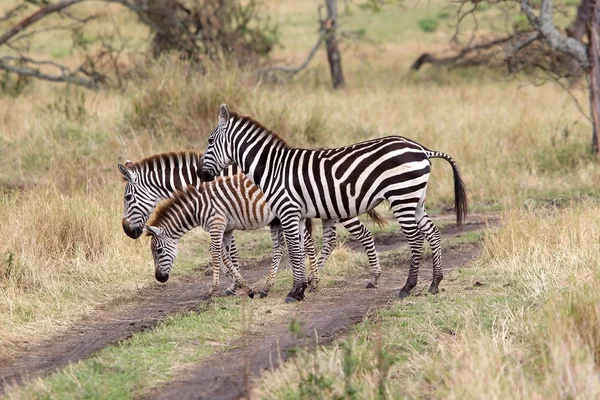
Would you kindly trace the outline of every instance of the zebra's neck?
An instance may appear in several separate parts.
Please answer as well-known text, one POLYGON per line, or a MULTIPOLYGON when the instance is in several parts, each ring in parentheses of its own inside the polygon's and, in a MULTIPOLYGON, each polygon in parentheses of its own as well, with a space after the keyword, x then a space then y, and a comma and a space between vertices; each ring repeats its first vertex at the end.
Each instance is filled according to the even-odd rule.
POLYGON ((190 185, 197 186, 198 181, 196 173, 198 166, 202 164, 199 154, 195 153, 169 153, 160 155, 150 159, 145 162, 138 165, 137 171, 139 178, 139 183, 154 197, 156 201, 166 199, 172 198, 175 191, 180 190, 190 185))
POLYGON ((205 212, 207 208, 206 199, 204 195, 204 191, 199 191, 192 188, 188 187, 186 191, 180 191, 176 192, 173 198, 163 205, 161 204, 159 211, 158 209, 155 225, 161 228, 166 235, 172 239, 178 240, 191 229, 204 225, 207 216, 205 212))
POLYGON ((269 193, 273 188, 268 186, 274 182, 273 175, 280 169, 276 167, 283 162, 283 153, 290 150, 286 143, 280 138, 252 120, 246 121, 242 120, 238 121, 233 120, 233 136, 234 138, 232 159, 234 163, 238 165, 245 175, 249 178, 265 193, 269 193))

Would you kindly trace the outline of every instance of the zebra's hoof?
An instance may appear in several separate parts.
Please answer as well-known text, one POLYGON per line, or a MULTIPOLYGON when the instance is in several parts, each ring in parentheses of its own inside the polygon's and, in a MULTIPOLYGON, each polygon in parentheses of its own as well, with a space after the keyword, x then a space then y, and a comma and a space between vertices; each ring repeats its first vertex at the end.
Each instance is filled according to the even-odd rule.
POLYGON ((373 283, 369 281, 366 286, 367 289, 373 289, 378 288, 376 287, 378 286, 373 283))
POLYGON ((261 297, 259 298, 264 298, 268 296, 268 292, 264 291, 261 291, 259 295, 261 297))
POLYGON ((298 301, 298 300, 293 297, 287 296, 285 299, 285 303, 294 303, 298 301))
POLYGON ((248 293, 248 296, 252 299, 254 298, 255 294, 256 293, 252 290, 251 289, 248 293))
POLYGON ((234 296, 236 295, 235 291, 228 288, 228 289, 225 290, 225 295, 228 296, 234 296))
POLYGON ((410 294, 409 292, 401 290, 399 293, 399 298, 402 299, 403 299, 409 296, 410 294))
POLYGON ((429 288, 429 292, 434 295, 439 293, 439 288, 436 286, 432 286, 429 288))

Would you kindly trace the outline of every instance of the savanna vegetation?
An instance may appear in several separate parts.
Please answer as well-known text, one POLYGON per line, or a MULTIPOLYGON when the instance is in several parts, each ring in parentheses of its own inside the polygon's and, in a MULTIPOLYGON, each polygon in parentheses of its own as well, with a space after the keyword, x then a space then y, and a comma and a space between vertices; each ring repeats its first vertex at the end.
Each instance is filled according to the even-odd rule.
MULTIPOLYGON (((588 93, 574 89, 569 93, 551 82, 542 86, 531 84, 526 72, 510 80, 499 69, 475 68, 446 69, 426 66, 417 72, 408 72, 413 61, 424 52, 444 51, 455 32, 455 10, 442 0, 363 6, 358 3, 338 4, 339 30, 354 33, 339 36, 345 80, 344 89, 332 90, 325 50, 321 49, 306 69, 292 76, 266 77, 257 72, 266 64, 301 64, 317 37, 317 1, 264 1, 259 12, 278 28, 269 32, 277 38, 270 50, 243 63, 226 52, 213 52, 199 64, 172 51, 154 58, 140 56, 152 46, 149 27, 119 5, 88 2, 73 7, 72 13, 99 12, 74 39, 72 32, 51 31, 28 43, 30 54, 76 68, 82 53, 103 49, 108 32, 120 31, 111 40, 125 45, 117 62, 123 75, 107 75, 113 83, 97 90, 0 73, 0 353, 8 358, 52 335, 67 331, 73 324, 107 304, 120 304, 145 287, 155 285, 148 237, 132 242, 121 230, 123 185, 116 166, 118 161, 135 160, 156 152, 191 149, 202 151, 215 122, 219 103, 253 117, 297 147, 337 146, 386 135, 402 135, 449 154, 457 161, 468 189, 471 213, 501 213, 501 227, 468 238, 483 247, 482 257, 471 266, 454 271, 441 283, 447 290, 437 296, 413 297, 376 312, 333 345, 305 352, 300 349, 296 358, 254 382, 254 398, 595 398, 600 396, 598 267, 600 235, 600 173, 597 156, 590 151, 591 124, 577 104, 588 105, 588 93)), ((298 305, 283 305, 281 299, 292 278, 283 270, 271 298, 250 302, 240 298, 221 298, 200 307, 201 312, 175 316, 151 330, 8 394, 12 398, 134 397, 173 378, 183 366, 225 349, 248 332, 243 313, 252 312, 254 322, 289 319, 298 305)), ((426 206, 434 220, 453 206, 451 170, 442 161, 434 162, 426 206)), ((207 263, 208 235, 200 231, 185 236, 173 277, 195 274, 207 263)), ((343 276, 367 276, 366 258, 341 245, 332 256, 323 287, 343 276)), ((267 257, 270 250, 268 232, 238 234, 242 257, 267 257)), ((498 10, 480 5, 476 11, 479 32, 495 33, 498 10)), ((0 4, 0 16, 18 3, 10 0, 0 4)), ((576 4, 563 2, 564 13, 574 16, 576 4)), ((43 23, 50 26, 64 17, 54 14, 43 23)), ((462 24, 463 33, 475 28, 469 21, 462 24)), ((520 23, 517 9, 510 20, 520 23)), ((9 26, 0 18, 1 31, 9 26)))

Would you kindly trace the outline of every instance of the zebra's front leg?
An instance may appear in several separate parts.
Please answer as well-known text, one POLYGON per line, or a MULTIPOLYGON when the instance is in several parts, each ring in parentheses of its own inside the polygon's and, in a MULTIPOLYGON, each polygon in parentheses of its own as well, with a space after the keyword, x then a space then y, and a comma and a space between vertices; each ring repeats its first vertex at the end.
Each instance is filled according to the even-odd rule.
MULTIPOLYGON (((311 229, 307 229, 306 224, 304 228, 303 243, 305 253, 309 261, 310 275, 308 279, 309 291, 313 292, 317 290, 320 279, 317 263, 316 252, 316 247, 312 236, 311 229)), ((309 221, 307 224, 311 224, 309 221)))
POLYGON ((339 221, 357 241, 358 240, 364 248, 368 258, 370 269, 370 278, 365 288, 377 288, 377 282, 382 273, 377 254, 372 233, 366 227, 358 218, 353 218, 351 219, 343 219, 339 221))
MULTIPOLYGON (((225 247, 226 253, 229 258, 234 269, 238 271, 240 270, 239 265, 238 252, 234 236, 231 233, 230 238, 230 243, 226 243, 226 239, 224 234, 224 240, 223 244, 225 247)), ((231 283, 229 287, 225 290, 225 294, 229 296, 233 296, 236 294, 236 290, 240 287, 237 282, 233 274, 228 272, 224 263, 223 264, 227 274, 231 279, 231 283)))
POLYGON ((331 254, 335 245, 337 235, 336 234, 336 221, 332 220, 322 220, 323 241, 323 245, 320 256, 318 262, 318 270, 322 269, 327 260, 331 254))
POLYGON ((293 278, 293 287, 286 297, 285 302, 287 303, 304 300, 304 294, 307 284, 305 270, 305 258, 304 249, 302 245, 302 234, 300 228, 302 222, 298 216, 289 216, 281 219, 288 248, 288 251, 292 266, 293 278))
POLYGON ((270 289, 274 283, 275 279, 282 257, 285 243, 284 238, 283 230, 280 224, 278 223, 276 224, 271 224, 270 228, 273 245, 272 256, 272 261, 270 270, 265 282, 265 285, 263 289, 260 293, 261 298, 267 297, 270 289))
POLYGON ((209 290, 209 297, 212 297, 217 291, 219 286, 220 270, 220 266, 222 261, 224 261, 221 256, 223 240, 224 229, 224 225, 212 225, 209 230, 209 232, 211 239, 209 250, 211 258, 212 276, 212 284, 209 290))
MULTIPOLYGON (((224 247, 221 250, 221 255, 226 268, 229 272, 233 275, 235 284, 243 289, 250 298, 254 298, 254 292, 248 285, 246 281, 242 276, 237 266, 233 265, 232 261, 226 252, 224 247)), ((232 238, 232 232, 230 231, 228 232, 224 232, 223 241, 226 245, 230 247, 232 238)))

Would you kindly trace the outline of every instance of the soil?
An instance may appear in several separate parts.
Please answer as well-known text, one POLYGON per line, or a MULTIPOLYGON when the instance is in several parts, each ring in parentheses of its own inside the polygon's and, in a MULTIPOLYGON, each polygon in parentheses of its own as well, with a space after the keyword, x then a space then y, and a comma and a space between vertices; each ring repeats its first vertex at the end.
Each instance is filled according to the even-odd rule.
MULTIPOLYGON (((332 288, 321 288, 318 294, 311 294, 296 309, 296 319, 305 322, 302 329, 306 336, 299 339, 289 334, 289 320, 260 329, 246 345, 215 356, 179 374, 176 380, 147 394, 150 398, 237 399, 245 395, 248 379, 259 376, 262 370, 277 367, 281 361, 286 359, 288 351, 299 344, 306 345, 307 341, 322 344, 338 338, 353 325, 363 320, 371 310, 398 300, 397 295, 406 278, 407 268, 406 262, 398 263, 394 256, 381 259, 383 272, 377 289, 365 290, 363 280, 354 279, 332 288)), ((144 289, 125 304, 116 305, 113 309, 109 306, 77 324, 65 334, 51 338, 40 344, 24 351, 17 358, 0 360, 0 395, 10 386, 23 384, 33 378, 49 374, 73 362, 86 358, 105 347, 129 338, 135 333, 155 326, 170 315, 191 310, 208 297, 208 277, 200 275, 190 278, 183 278, 144 289)), ((444 251, 444 266, 445 272, 462 265, 477 257, 479 249, 473 245, 462 248, 444 251)), ((255 282, 264 276, 270 263, 269 258, 242 265, 242 272, 249 282, 255 282)), ((407 246, 402 234, 383 234, 374 237, 379 252, 407 246)), ((486 228, 486 222, 471 222, 458 229, 454 226, 441 229, 443 237, 456 236, 472 230, 486 228)), ((431 264, 423 261, 420 276, 420 282, 415 291, 431 280, 431 264)), ((346 245, 361 251, 360 244, 349 240, 346 245)), ((228 283, 222 278, 222 290, 228 283)))

